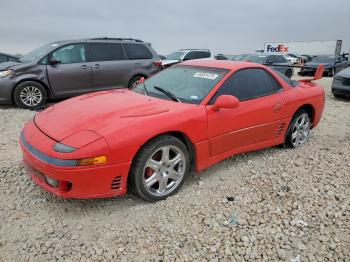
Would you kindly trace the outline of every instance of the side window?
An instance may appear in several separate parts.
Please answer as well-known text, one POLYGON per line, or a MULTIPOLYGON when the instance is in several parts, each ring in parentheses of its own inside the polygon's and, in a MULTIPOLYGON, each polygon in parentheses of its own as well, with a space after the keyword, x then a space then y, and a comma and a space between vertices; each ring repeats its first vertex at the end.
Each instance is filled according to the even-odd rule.
POLYGON ((271 56, 268 56, 265 62, 266 63, 274 63, 273 56, 274 55, 269 55, 271 56))
POLYGON ((252 99, 272 94, 282 89, 282 88, 275 78, 269 73, 263 69, 257 68, 253 68, 247 69, 240 70, 234 74, 228 79, 224 83, 213 97, 210 103, 214 102, 218 96, 223 95, 232 95, 236 97, 241 101, 252 99))
POLYGON ((284 57, 280 55, 281 56, 276 56, 275 58, 275 62, 278 63, 282 63, 286 62, 286 61, 284 57))
POLYGON ((197 59, 208 58, 212 55, 210 54, 212 53, 203 51, 199 51, 197 52, 196 53, 196 57, 197 59))
POLYGON ((5 62, 9 61, 7 60, 7 56, 1 55, 0 56, 0 63, 5 62))
POLYGON ((60 48, 52 53, 51 56, 57 59, 62 63, 60 64, 80 63, 86 62, 86 56, 85 45, 83 44, 70 44, 72 45, 67 45, 60 48))
POLYGON ((130 44, 126 43, 128 44, 123 44, 125 48, 127 55, 129 59, 149 59, 153 58, 153 56, 149 49, 142 44, 130 44))
POLYGON ((121 44, 96 43, 92 43, 91 45, 90 43, 91 59, 93 61, 108 61, 125 60, 121 44))
POLYGON ((183 60, 185 61, 186 60, 190 60, 197 59, 197 57, 196 52, 192 51, 192 52, 187 53, 184 58, 183 60))

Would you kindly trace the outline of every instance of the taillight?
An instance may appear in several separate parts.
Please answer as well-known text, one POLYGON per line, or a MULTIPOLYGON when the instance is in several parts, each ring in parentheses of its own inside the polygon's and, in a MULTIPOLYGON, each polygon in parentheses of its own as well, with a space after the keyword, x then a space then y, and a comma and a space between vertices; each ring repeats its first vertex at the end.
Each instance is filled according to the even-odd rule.
POLYGON ((162 67, 162 62, 160 59, 159 61, 155 61, 153 62, 155 66, 160 67, 162 67))

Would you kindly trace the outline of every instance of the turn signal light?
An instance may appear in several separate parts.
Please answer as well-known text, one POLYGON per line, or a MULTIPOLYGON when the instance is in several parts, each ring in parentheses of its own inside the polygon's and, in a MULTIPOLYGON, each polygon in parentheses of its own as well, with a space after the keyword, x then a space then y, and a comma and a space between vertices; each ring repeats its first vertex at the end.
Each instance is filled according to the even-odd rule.
POLYGON ((99 157, 88 158, 79 160, 77 164, 77 165, 82 166, 94 165, 103 164, 107 162, 107 157, 105 156, 97 156, 99 157))

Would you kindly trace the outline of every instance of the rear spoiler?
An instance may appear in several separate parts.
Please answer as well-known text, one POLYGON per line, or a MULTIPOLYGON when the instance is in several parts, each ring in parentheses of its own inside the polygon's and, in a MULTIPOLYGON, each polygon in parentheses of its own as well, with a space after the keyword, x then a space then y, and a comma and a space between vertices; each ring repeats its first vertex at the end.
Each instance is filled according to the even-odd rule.
MULTIPOLYGON (((324 69, 324 65, 323 64, 319 64, 315 72, 314 77, 312 78, 299 79, 298 81, 303 82, 309 82, 321 79, 323 76, 324 69)), ((314 67, 303 66, 297 65, 277 65, 265 64, 263 65, 270 66, 286 67, 293 68, 310 68, 314 69, 314 67)))

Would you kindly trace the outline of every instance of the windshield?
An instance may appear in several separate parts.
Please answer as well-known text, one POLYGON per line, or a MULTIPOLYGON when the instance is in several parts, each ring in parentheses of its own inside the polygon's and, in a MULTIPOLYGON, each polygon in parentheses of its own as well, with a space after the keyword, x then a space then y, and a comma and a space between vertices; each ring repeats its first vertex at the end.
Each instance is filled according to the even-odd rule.
POLYGON ((58 46, 58 44, 52 43, 51 44, 47 44, 36 49, 28 53, 20 58, 19 61, 24 63, 32 61, 36 59, 39 59, 45 54, 54 48, 58 46))
POLYGON ((165 58, 168 60, 180 60, 185 53, 186 52, 174 52, 172 53, 165 58))
POLYGON ((247 61, 257 63, 264 63, 264 61, 266 57, 267 56, 261 55, 250 55, 246 57, 242 60, 245 61, 247 61))
POLYGON ((146 94, 145 89, 147 90, 147 95, 163 99, 172 100, 168 96, 153 87, 159 87, 168 91, 177 97, 183 102, 195 104, 199 104, 206 96, 209 92, 225 75, 230 70, 224 69, 188 66, 185 66, 174 66, 162 71, 145 81, 144 84, 140 84, 133 90, 138 93, 146 94))
POLYGON ((331 63, 335 62, 335 57, 333 56, 319 56, 312 58, 311 62, 320 63, 331 63))

